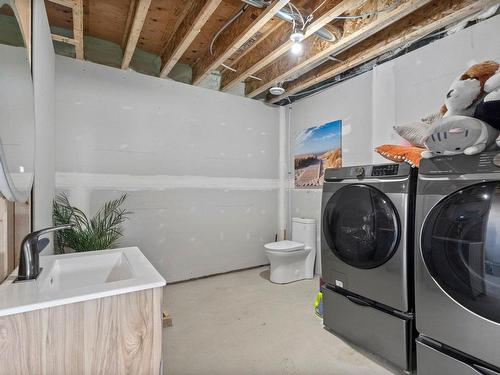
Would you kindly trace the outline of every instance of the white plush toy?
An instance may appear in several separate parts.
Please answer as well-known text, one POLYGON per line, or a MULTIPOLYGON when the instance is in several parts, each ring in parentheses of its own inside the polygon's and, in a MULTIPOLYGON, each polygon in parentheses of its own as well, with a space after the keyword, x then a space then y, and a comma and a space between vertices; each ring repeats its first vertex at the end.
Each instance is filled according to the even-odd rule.
MULTIPOLYGON (((486 122, 497 130, 500 130, 500 67, 495 75, 488 79, 485 84, 484 89, 486 95, 482 101, 477 106, 475 110, 474 117, 486 122)), ((500 135, 496 140, 496 144, 500 147, 500 135)))
POLYGON ((429 129, 424 141, 427 150, 422 152, 422 157, 429 158, 440 155, 452 155, 461 154, 472 155, 482 152, 493 144, 499 132, 486 123, 473 117, 455 115, 453 116, 445 117, 429 129))
MULTIPOLYGON (((445 117, 456 115, 469 116, 473 117, 477 105, 481 102, 487 92, 485 89, 486 82, 495 76, 500 68, 500 64, 493 61, 486 61, 472 66, 453 82, 447 94, 443 105, 441 109, 441 114, 445 117)), ((491 83, 494 87, 495 81, 491 83)))

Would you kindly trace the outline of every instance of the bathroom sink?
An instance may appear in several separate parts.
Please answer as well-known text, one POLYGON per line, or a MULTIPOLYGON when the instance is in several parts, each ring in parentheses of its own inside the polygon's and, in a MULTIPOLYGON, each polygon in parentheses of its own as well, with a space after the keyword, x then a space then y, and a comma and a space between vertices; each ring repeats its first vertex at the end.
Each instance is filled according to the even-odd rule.
POLYGON ((40 264, 42 270, 37 280, 13 283, 17 275, 17 269, 0 285, 0 316, 8 315, 92 299, 100 298, 164 286, 166 282, 137 247, 48 256, 40 256, 40 264))
POLYGON ((94 252, 92 254, 84 257, 72 256, 54 260, 49 268, 40 280, 40 293, 65 289, 69 290, 126 280, 132 278, 132 269, 126 255, 122 252, 116 252, 101 254, 94 252))

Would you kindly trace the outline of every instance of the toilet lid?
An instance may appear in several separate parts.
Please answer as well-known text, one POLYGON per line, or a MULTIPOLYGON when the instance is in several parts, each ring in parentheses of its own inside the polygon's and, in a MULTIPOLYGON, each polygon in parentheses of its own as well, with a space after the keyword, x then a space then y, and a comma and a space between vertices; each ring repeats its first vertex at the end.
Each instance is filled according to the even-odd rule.
POLYGON ((265 248, 272 251, 280 251, 285 252, 294 251, 302 249, 304 249, 304 244, 302 243, 297 242, 293 241, 286 240, 282 241, 281 241, 269 243, 265 245, 265 248))

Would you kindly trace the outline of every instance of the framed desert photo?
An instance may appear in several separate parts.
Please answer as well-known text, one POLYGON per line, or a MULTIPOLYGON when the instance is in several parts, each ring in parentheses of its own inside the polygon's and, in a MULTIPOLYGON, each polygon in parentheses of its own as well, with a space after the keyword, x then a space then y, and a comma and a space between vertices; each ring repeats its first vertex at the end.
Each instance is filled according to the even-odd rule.
POLYGON ((330 168, 340 168, 342 165, 342 120, 338 120, 318 126, 316 126, 305 129, 298 134, 295 140, 294 154, 295 176, 295 188, 321 187, 323 183, 325 169, 330 168))

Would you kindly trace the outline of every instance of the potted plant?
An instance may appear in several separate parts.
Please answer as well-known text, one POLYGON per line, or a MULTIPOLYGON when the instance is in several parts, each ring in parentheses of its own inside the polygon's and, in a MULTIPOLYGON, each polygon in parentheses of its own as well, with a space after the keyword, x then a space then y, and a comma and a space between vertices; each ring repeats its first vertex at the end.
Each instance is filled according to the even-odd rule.
POLYGON ((55 233, 55 249, 57 253, 65 253, 70 249, 75 252, 101 250, 116 247, 119 239, 123 236, 123 230, 122 225, 131 213, 123 208, 122 206, 126 199, 126 194, 117 199, 107 202, 90 220, 83 211, 71 205, 69 201, 68 196, 64 193, 57 195, 53 203, 53 219, 54 225, 74 224, 74 228, 55 233))

